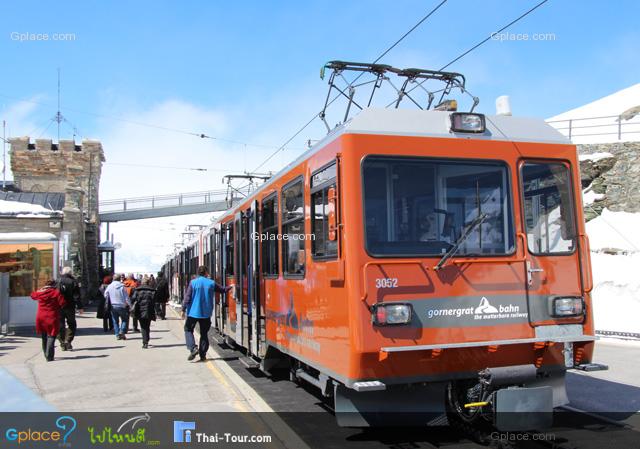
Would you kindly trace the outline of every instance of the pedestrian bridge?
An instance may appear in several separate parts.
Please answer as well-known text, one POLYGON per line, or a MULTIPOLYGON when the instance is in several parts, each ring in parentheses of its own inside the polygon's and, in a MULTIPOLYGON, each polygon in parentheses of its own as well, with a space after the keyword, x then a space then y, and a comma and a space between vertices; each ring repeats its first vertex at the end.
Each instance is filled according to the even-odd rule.
POLYGON ((224 211, 246 196, 246 192, 235 190, 231 192, 226 189, 221 190, 185 193, 107 200, 99 202, 99 217, 101 222, 114 222, 183 215, 224 211))

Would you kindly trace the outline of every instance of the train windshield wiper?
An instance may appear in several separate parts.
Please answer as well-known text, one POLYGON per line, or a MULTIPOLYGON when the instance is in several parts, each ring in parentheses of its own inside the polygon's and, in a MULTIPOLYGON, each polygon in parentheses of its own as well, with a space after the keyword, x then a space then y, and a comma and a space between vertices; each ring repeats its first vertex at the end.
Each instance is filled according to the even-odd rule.
POLYGON ((471 234, 476 228, 482 224, 487 217, 487 213, 482 213, 475 218, 465 229, 460 236, 454 243, 452 247, 447 251, 439 261, 434 268, 434 270, 439 270, 446 262, 449 259, 456 253, 462 244, 471 234))

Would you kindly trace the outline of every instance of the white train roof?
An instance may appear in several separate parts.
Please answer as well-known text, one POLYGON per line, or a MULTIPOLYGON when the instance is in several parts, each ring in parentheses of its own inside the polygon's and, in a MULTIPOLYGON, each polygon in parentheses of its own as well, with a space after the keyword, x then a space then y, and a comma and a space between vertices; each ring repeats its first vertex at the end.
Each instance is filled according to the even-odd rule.
MULTIPOLYGON (((468 139, 561 144, 571 144, 570 140, 542 119, 511 116, 485 115, 486 123, 486 132, 482 134, 466 133, 452 133, 450 129, 451 125, 450 117, 451 112, 445 111, 373 108, 366 108, 345 123, 334 128, 330 133, 275 174, 254 193, 267 189, 272 182, 340 136, 350 134, 388 135, 440 138, 461 138, 468 139)), ((216 219, 219 221, 231 214, 231 210, 216 219)))

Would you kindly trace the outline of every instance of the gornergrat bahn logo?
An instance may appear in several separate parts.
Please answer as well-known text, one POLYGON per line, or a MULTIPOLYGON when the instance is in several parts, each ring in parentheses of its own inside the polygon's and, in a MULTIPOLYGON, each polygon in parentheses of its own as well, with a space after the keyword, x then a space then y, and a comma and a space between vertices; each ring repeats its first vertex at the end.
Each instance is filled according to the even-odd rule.
POLYGON ((495 298, 490 301, 487 297, 483 296, 479 300, 471 298, 462 298, 428 301, 427 309, 425 314, 428 322, 435 323, 447 323, 453 326, 478 325, 480 321, 493 324, 492 321, 496 324, 502 323, 506 324, 520 321, 528 317, 526 305, 520 301, 506 297, 495 298))

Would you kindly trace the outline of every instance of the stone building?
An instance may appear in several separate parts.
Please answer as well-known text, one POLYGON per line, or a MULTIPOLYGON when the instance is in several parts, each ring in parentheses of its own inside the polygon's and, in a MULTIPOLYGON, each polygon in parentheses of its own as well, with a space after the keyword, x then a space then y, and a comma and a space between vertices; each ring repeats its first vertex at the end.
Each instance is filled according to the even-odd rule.
MULTIPOLYGON (((68 252, 67 259, 82 282, 83 290, 93 292, 99 281, 98 270, 99 264, 97 248, 99 236, 98 195, 102 164, 105 160, 102 146, 99 141, 85 140, 79 145, 70 140, 61 140, 56 144, 47 139, 37 139, 33 144, 28 137, 10 139, 10 160, 16 189, 20 192, 63 194, 62 220, 55 234, 64 233, 68 239, 68 252)), ((20 223, 13 223, 22 231, 35 227, 45 226, 22 219, 20 223)))

